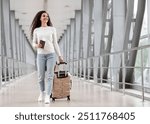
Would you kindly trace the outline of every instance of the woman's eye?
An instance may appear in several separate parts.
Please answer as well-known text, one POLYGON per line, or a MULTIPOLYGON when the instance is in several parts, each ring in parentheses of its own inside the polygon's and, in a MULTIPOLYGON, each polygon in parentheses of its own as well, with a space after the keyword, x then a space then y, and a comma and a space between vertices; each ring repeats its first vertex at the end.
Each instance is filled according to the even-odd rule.
POLYGON ((44 15, 43 16, 43 17, 47 17, 48 19, 48 16, 44 15))

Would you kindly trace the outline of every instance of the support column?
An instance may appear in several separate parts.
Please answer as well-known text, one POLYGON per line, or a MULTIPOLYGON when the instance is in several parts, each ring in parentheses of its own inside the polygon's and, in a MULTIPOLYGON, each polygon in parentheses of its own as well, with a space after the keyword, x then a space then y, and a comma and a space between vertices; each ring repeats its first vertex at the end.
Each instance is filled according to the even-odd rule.
POLYGON ((3 61, 2 63, 2 67, 4 67, 2 73, 4 74, 2 74, 4 78, 5 81, 9 81, 10 80, 11 72, 10 74, 11 70, 10 69, 11 65, 10 61, 12 61, 9 59, 13 57, 12 43, 11 38, 12 40, 11 32, 10 11, 10 0, 2 0, 2 18, 3 16, 2 24, 3 22, 2 28, 3 32, 2 30, 3 34, 2 33, 3 37, 2 35, 3 42, 2 40, 3 44, 1 45, 3 45, 2 49, 4 50, 1 52, 5 53, 2 55, 5 55, 5 58, 1 60, 3 61))
MULTIPOLYGON (((124 40, 125 23, 125 0, 113 0, 113 28, 114 26, 113 31, 113 39, 112 48, 112 52, 120 51, 123 50, 124 40)), ((119 82, 119 74, 121 62, 121 58, 120 56, 122 55, 118 54, 117 54, 112 57, 112 67, 116 67, 113 70, 112 80, 115 82, 119 82)), ((114 88, 119 88, 119 85, 117 84, 115 84, 114 88)))
POLYGON ((8 0, 2 0, 2 8, 3 12, 2 10, 3 16, 4 23, 3 21, 4 25, 4 30, 5 34, 4 32, 5 41, 5 45, 8 46, 4 48, 6 48, 6 53, 7 57, 12 57, 12 49, 11 42, 11 38, 10 29, 11 31, 10 26, 11 28, 10 23, 10 1, 8 0))
POLYGON ((70 65, 71 63, 70 68, 70 73, 73 74, 73 69, 74 71, 73 65, 73 61, 72 63, 73 59, 73 53, 74 55, 73 50, 74 46, 73 46, 75 34, 75 28, 74 30, 75 26, 75 20, 73 17, 70 22, 70 48, 69 46, 70 52, 69 51, 70 55, 70 60, 69 61, 71 62, 70 65))
POLYGON ((66 40, 67 34, 67 30, 64 30, 64 37, 63 35, 64 39, 64 44, 63 53, 65 61, 67 61, 67 57, 66 52, 67 54, 66 50, 67 46, 66 47, 67 41, 66 40))
POLYGON ((87 60, 84 59, 87 59, 89 54, 88 51, 89 53, 89 48, 91 36, 91 27, 92 13, 93 5, 93 1, 89 0, 82 0, 82 33, 81 33, 82 35, 83 47, 84 45, 83 50, 83 59, 84 57, 83 66, 83 74, 85 79, 87 75, 87 70, 88 66, 87 64, 87 60))
POLYGON ((90 11, 89 5, 90 7, 89 2, 89 0, 82 0, 82 34, 83 40, 82 38, 83 42, 83 46, 84 46, 83 50, 84 54, 83 52, 84 58, 87 58, 87 56, 88 50, 87 52, 88 46, 88 40, 89 30, 89 26, 90 20, 89 22, 90 17, 89 19, 90 11))
MULTIPOLYGON (((138 47, 140 39, 142 26, 144 15, 145 10, 145 6, 146 0, 138 0, 137 12, 136 17, 135 25, 134 29, 133 34, 131 45, 131 49, 132 48, 138 47)), ((129 83, 135 82, 134 81, 134 68, 130 68, 126 70, 126 77, 125 81, 129 83)), ((125 64, 128 66, 133 67, 135 66, 136 57, 137 55, 137 51, 132 51, 134 52, 130 52, 129 56, 129 60, 128 58, 129 62, 125 64)))
MULTIPOLYGON (((95 56, 99 56, 100 50, 100 46, 102 41, 101 41, 102 21, 102 0, 94 0, 94 11, 93 9, 94 13, 94 52, 95 56)), ((99 58, 96 58, 94 62, 94 82, 98 82, 97 78, 98 76, 98 69, 99 71, 98 67, 99 63, 99 58)))
POLYGON ((16 41, 16 31, 15 18, 15 12, 13 11, 11 11, 11 27, 12 41, 12 49, 13 47, 12 51, 13 57, 15 60, 17 58, 16 53, 16 44, 17 46, 16 41))
MULTIPOLYGON (((146 13, 147 11, 147 15, 148 21, 147 19, 148 25, 148 41, 150 41, 150 10, 149 12, 150 6, 150 0, 147 0, 147 8, 146 13)), ((148 64, 147 64, 150 68, 150 54, 148 54, 148 64)), ((150 82, 150 74, 150 70, 149 69, 148 78, 148 82, 149 82, 150 82)), ((149 52, 147 53, 150 53, 150 49, 148 50, 149 52)), ((150 85, 149 83, 149 87, 150 85)))
POLYGON ((80 53, 79 52, 80 48, 79 50, 80 46, 81 42, 80 44, 81 39, 80 41, 81 33, 81 11, 80 10, 76 10, 75 13, 75 31, 74 36, 75 34, 74 38, 74 42, 73 47, 74 45, 73 50, 74 54, 73 55, 73 59, 76 60, 78 60, 74 62, 74 66, 73 66, 75 70, 74 69, 74 74, 77 75, 78 75, 79 71, 78 73, 79 62, 78 62, 80 57, 79 55, 80 53))
MULTIPOLYGON (((104 55, 105 54, 110 53, 111 49, 112 42, 113 26, 112 13, 113 9, 112 5, 112 1, 106 0, 104 0, 103 5, 103 14, 102 19, 103 17, 103 22, 102 29, 101 40, 100 55, 104 55)), ((100 78, 104 79, 103 82, 107 82, 106 81, 108 78, 108 74, 109 60, 110 56, 105 56, 101 58, 103 59, 102 62, 102 67, 101 67, 103 71, 103 74, 100 74, 103 76, 100 78)))

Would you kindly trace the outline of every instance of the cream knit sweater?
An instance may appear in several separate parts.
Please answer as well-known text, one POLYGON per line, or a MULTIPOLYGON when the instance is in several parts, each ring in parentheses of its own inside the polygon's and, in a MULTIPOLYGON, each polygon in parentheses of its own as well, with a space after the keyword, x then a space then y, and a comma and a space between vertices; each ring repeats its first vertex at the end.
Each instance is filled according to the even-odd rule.
POLYGON ((33 47, 35 47, 38 42, 39 44, 40 40, 46 41, 45 42, 45 44, 44 49, 40 48, 37 48, 37 53, 40 54, 47 54, 57 52, 55 53, 59 56, 61 56, 60 50, 57 42, 57 38, 56 29, 53 27, 48 26, 46 27, 39 27, 35 29, 34 28, 33 35, 33 47))

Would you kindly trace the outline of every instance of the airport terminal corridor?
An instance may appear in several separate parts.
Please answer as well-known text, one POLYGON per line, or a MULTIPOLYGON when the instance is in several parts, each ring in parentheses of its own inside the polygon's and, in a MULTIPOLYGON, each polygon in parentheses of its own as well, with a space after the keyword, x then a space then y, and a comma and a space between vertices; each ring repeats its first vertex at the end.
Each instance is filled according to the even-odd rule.
MULTIPOLYGON (((150 107, 150 10, 150 0, 0 0, 0 84, 0 107, 150 107), (43 63, 38 61, 41 54, 47 56, 50 54, 55 56, 56 53, 56 62, 66 62, 66 72, 72 74, 72 87, 70 91, 70 102, 66 98, 62 99, 56 99, 54 103, 50 98, 50 104, 45 104, 43 101, 38 103, 38 98, 42 93, 40 94, 38 79, 42 77, 43 71, 49 71, 50 73, 51 66, 55 61, 55 59, 47 64, 48 60, 44 61, 43 63), (44 15, 42 14, 37 18, 37 13, 43 11, 44 11, 44 15), (46 65, 39 69, 41 63, 46 65), (40 23, 32 23, 37 19, 40 23), (44 46, 41 46, 41 41, 43 41, 44 46), (38 71, 42 74, 38 76, 38 71), (32 24, 38 24, 36 26, 32 24)), ((46 98, 47 103, 49 103, 49 97, 46 98)), ((49 72, 49 80, 52 79, 49 72)), ((45 84, 48 86, 46 81, 45 84)))

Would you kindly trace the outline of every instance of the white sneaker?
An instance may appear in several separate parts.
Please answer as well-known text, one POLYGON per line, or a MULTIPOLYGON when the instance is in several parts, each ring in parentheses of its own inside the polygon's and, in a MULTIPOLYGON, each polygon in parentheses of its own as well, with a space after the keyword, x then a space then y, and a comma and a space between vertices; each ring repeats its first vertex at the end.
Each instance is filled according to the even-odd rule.
POLYGON ((47 95, 45 97, 45 104, 50 104, 50 97, 51 96, 47 95))
POLYGON ((44 99, 44 92, 41 92, 38 98, 38 102, 42 102, 44 99))

